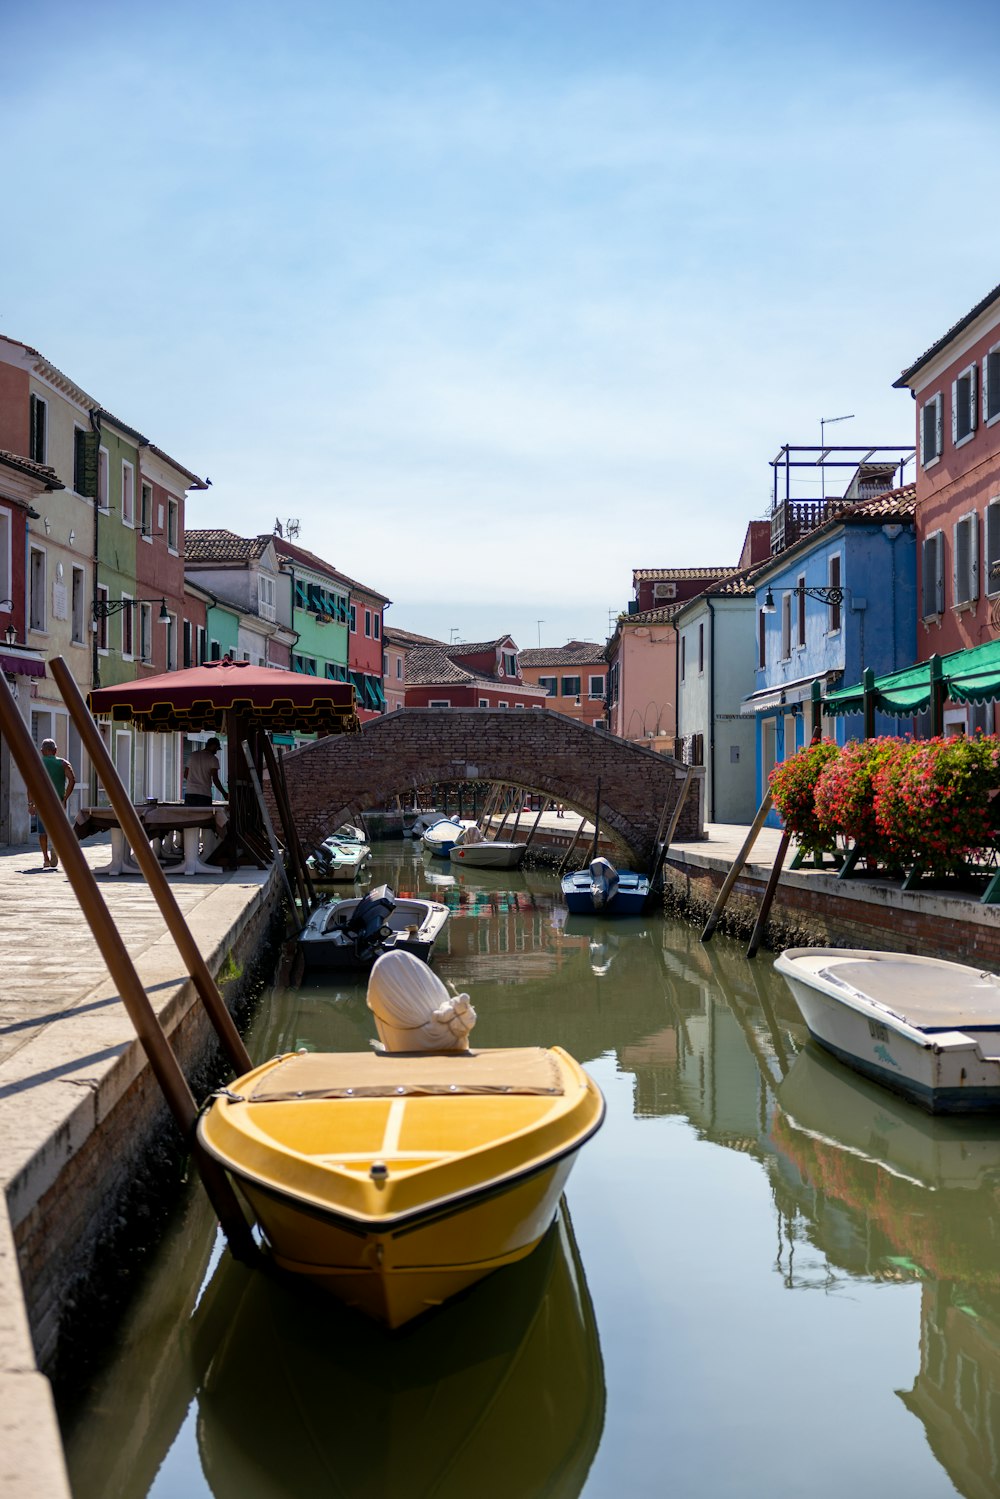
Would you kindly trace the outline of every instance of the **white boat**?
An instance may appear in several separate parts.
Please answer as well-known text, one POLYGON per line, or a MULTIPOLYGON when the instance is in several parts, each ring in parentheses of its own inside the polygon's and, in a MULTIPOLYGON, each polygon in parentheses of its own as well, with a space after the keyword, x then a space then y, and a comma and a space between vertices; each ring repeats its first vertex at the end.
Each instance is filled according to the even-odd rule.
POLYGON ((478 868, 511 870, 519 868, 528 846, 523 843, 500 841, 469 841, 468 833, 461 843, 451 848, 449 856, 452 863, 478 868))
POLYGON ((406 951, 425 961, 429 961, 433 946, 448 920, 449 910, 443 903, 412 897, 396 897, 386 884, 374 888, 364 896, 322 904, 314 911, 298 939, 306 968, 368 968, 385 952, 395 950, 406 951))
POLYGON ((310 876, 315 884, 352 883, 359 878, 364 867, 372 857, 370 845, 366 844, 342 844, 332 839, 327 839, 307 862, 310 876))
POLYGON ((775 968, 785 977, 810 1032, 820 1045, 851 1067, 933 1113, 973 1113, 1000 1109, 1000 979, 996 975, 945 960, 902 953, 817 947, 785 950, 775 961, 775 968))
POLYGON ((324 841, 329 844, 333 843, 345 845, 368 845, 368 837, 361 827, 348 823, 339 826, 331 836, 324 841))
POLYGON ((449 820, 447 814, 435 809, 430 809, 418 813, 413 822, 408 828, 404 828, 405 834, 416 839, 421 839, 426 831, 437 822, 449 820))

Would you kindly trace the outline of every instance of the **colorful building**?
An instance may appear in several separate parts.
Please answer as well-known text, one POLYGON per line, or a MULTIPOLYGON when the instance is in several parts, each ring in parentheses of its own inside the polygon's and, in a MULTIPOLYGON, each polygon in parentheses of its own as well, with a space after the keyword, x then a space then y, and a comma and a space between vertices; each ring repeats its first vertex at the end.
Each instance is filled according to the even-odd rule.
POLYGON ((548 696, 547 707, 588 725, 604 724, 606 714, 607 662, 604 645, 574 640, 561 647, 529 649, 519 652, 519 660, 524 681, 543 688, 548 696))
POLYGON ((290 669, 290 654, 297 637, 292 624, 291 580, 281 568, 275 548, 276 537, 268 535, 245 538, 223 529, 188 529, 185 536, 185 578, 213 595, 217 604, 207 611, 208 659, 219 659, 228 654, 239 660, 290 669), (237 622, 236 639, 233 643, 231 626, 234 616, 237 622))
POLYGON ((525 682, 520 669, 518 648, 509 635, 489 642, 415 646, 406 653, 406 707, 469 707, 523 709, 548 706, 546 691, 525 682))
POLYGON ((409 652, 417 647, 432 646, 446 649, 443 642, 391 626, 383 625, 383 689, 385 700, 385 712, 390 713, 406 707, 406 665, 409 652))

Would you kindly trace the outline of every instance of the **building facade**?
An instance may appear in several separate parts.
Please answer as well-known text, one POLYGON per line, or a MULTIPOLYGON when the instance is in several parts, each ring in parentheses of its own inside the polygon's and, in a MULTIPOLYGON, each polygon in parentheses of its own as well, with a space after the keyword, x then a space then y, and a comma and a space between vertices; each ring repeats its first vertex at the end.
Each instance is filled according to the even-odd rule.
POLYGON ((524 681, 543 688, 549 696, 545 706, 587 725, 604 724, 606 716, 607 663, 604 645, 574 640, 562 647, 529 649, 519 652, 519 660, 524 681))

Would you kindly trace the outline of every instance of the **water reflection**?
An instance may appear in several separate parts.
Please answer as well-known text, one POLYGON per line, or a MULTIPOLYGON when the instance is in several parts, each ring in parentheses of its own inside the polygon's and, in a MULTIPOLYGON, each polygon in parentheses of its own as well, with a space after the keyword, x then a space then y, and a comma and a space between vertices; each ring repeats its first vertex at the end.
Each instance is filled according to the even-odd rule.
POLYGON ((859 1077, 810 1045, 796 1058, 781 1086, 773 1130, 775 1145, 799 1177, 796 1205, 800 1224, 831 1261, 856 1276, 920 1282, 920 1366, 911 1389, 898 1392, 905 1405, 922 1423, 933 1451, 962 1495, 996 1494, 1000 1472, 1000 1120, 934 1118, 859 1077))

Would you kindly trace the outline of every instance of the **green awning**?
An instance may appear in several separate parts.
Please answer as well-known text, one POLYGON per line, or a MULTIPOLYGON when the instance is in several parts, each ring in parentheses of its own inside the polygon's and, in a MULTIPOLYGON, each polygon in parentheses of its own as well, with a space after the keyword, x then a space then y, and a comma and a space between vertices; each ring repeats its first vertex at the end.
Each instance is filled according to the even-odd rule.
MULTIPOLYGON (((940 658, 941 674, 946 697, 957 702, 980 703, 1000 699, 1000 639, 977 647, 965 649, 940 658)), ((927 709, 931 702, 931 662, 923 663, 874 679, 875 709, 890 716, 910 717, 927 709)), ((824 700, 824 711, 831 715, 863 712, 864 703, 863 685, 859 684, 830 693, 824 700)))

